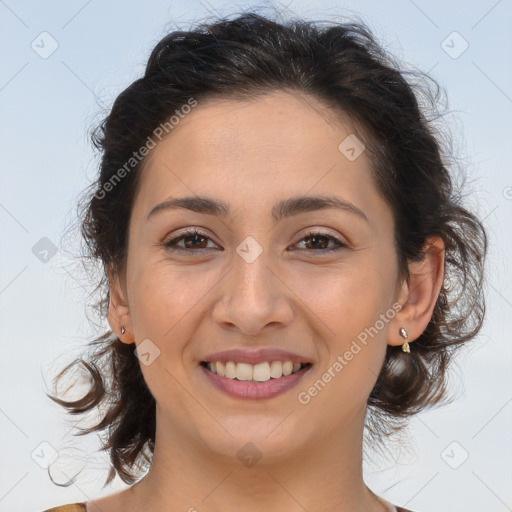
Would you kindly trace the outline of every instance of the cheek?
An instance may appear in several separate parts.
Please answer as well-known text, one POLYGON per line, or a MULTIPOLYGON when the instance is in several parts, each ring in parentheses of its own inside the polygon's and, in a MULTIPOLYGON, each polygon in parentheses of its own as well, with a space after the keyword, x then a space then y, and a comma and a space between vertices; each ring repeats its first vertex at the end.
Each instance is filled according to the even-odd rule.
POLYGON ((294 277, 295 281, 293 289, 313 314, 322 320, 329 338, 338 340, 336 344, 344 345, 366 328, 372 326, 392 305, 394 285, 394 269, 392 265, 386 269, 386 265, 379 265, 368 257, 365 261, 360 261, 356 264, 302 273, 294 277))
POLYGON ((180 403, 183 399, 181 387, 178 383, 185 382, 187 378, 184 360, 188 341, 192 338, 200 320, 202 300, 214 283, 205 275, 198 276, 198 272, 180 272, 167 266, 158 264, 148 264, 132 275, 131 288, 132 292, 131 305, 132 324, 137 346, 147 338, 155 345, 147 345, 152 358, 151 364, 146 365, 141 359, 141 370, 147 385, 157 402, 170 407, 172 403, 180 403))
POLYGON ((134 276, 132 281, 133 299, 132 321, 136 339, 143 337, 153 337, 161 342, 171 339, 177 340, 176 331, 180 332, 191 322, 186 320, 192 316, 195 308, 205 296, 214 283, 205 272, 200 277, 197 272, 182 272, 157 264, 145 266, 141 272, 134 276))
POLYGON ((365 404, 374 386, 383 361, 386 349, 386 335, 390 321, 393 317, 391 286, 394 274, 383 275, 378 266, 369 264, 358 268, 346 269, 329 273, 329 279, 302 280, 302 291, 305 303, 311 306, 317 318, 316 325, 321 326, 321 342, 328 353, 321 368, 317 369, 316 379, 307 384, 312 387, 299 389, 302 394, 299 398, 300 408, 308 414, 301 416, 305 422, 310 421, 313 429, 314 418, 324 417, 324 429, 328 431, 335 425, 349 421, 350 417, 365 404))

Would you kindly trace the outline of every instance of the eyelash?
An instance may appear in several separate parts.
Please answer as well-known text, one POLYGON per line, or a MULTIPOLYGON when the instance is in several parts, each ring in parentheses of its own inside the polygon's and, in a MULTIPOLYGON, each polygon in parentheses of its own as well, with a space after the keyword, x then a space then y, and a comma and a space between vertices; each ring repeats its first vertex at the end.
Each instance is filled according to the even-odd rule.
MULTIPOLYGON (((176 244, 180 241, 187 238, 191 238, 195 236, 203 237, 209 240, 211 239, 206 234, 194 229, 181 234, 177 237, 174 238, 163 244, 165 248, 171 252, 191 253, 202 254, 210 250, 205 248, 196 250, 176 247, 176 244)), ((322 249, 318 250, 314 249, 301 249, 313 253, 333 253, 348 248, 348 245, 329 234, 316 231, 310 231, 303 236, 299 242, 307 238, 319 236, 324 237, 338 244, 339 246, 328 249, 322 249)))

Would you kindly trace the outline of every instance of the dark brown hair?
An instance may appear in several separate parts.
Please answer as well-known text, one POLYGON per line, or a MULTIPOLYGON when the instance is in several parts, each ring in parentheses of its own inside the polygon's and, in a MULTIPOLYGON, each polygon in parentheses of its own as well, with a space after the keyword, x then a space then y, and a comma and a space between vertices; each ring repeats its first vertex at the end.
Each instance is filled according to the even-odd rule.
MULTIPOLYGON (((108 313, 109 295, 106 269, 122 274, 126 260, 127 229, 142 166, 140 162, 114 183, 115 175, 154 134, 154 130, 193 98, 199 102, 212 98, 250 99, 273 90, 297 91, 315 98, 333 111, 348 114, 370 154, 376 183, 394 215, 396 250, 402 276, 407 277, 407 262, 421 260, 428 237, 438 235, 445 243, 445 279, 431 319, 423 334, 414 341, 410 354, 403 353, 400 347, 388 346, 384 364, 368 400, 367 429, 377 440, 403 427, 408 417, 447 398, 447 368, 455 351, 479 332, 485 312, 482 285, 486 238, 484 228, 475 216, 464 208, 447 169, 458 165, 448 149, 448 137, 435 125, 441 115, 436 106, 441 97, 438 84, 422 72, 401 70, 398 62, 383 50, 363 21, 321 24, 298 19, 281 21, 246 11, 234 19, 223 18, 200 24, 190 31, 174 31, 165 36, 152 51, 143 77, 133 82, 116 99, 110 112, 93 132, 91 140, 102 156, 98 179, 85 191, 79 206, 84 260, 99 264, 100 276, 96 289, 99 300, 93 306, 104 320, 108 313)), ((103 450, 108 450, 112 465, 105 486, 118 474, 125 483, 133 484, 151 461, 155 437, 155 401, 145 383, 133 345, 123 344, 110 330, 90 343, 91 355, 74 360, 55 378, 55 382, 77 364, 89 371, 92 383, 88 392, 77 401, 49 397, 76 415, 101 406, 106 412, 97 424, 78 433, 108 432, 103 450)))

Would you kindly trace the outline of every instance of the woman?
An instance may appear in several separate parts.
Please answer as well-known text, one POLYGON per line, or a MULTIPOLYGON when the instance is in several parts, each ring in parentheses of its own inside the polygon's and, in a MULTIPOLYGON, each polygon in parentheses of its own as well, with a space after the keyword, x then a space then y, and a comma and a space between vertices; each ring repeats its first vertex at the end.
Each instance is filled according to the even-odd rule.
MULTIPOLYGON (((481 284, 487 237, 479 220, 460 205, 451 183, 440 136, 418 104, 419 88, 415 91, 363 24, 333 24, 325 28, 303 21, 278 22, 250 12, 232 20, 222 20, 165 36, 153 50, 144 76, 122 92, 92 139, 102 153, 100 174, 85 199, 82 229, 89 255, 104 268, 100 306, 112 329, 90 344, 97 349, 84 364, 94 381, 88 394, 78 401, 54 400, 75 413, 105 407, 104 419, 84 433, 109 429, 106 445, 113 466, 106 485, 118 474, 131 488, 102 498, 51 510, 121 511, 188 510, 407 512, 374 494, 365 484, 361 470, 364 427, 376 444, 415 413, 444 399, 446 372, 454 352, 479 332, 484 310, 481 284)), ((436 99, 426 87, 422 95, 434 105, 436 99)))

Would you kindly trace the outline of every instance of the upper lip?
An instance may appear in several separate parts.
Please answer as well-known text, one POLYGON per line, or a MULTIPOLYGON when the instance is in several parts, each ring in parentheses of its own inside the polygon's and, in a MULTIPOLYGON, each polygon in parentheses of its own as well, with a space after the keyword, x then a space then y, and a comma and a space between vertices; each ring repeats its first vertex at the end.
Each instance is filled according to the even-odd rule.
POLYGON ((206 356, 202 361, 209 362, 218 362, 216 361, 227 362, 232 361, 245 363, 254 365, 265 362, 280 361, 290 361, 294 363, 313 363, 310 359, 306 357, 279 349, 271 348, 263 348, 255 350, 241 349, 232 349, 213 353, 206 356))

